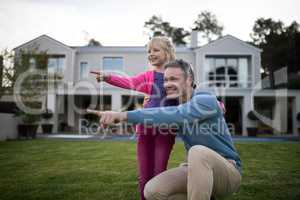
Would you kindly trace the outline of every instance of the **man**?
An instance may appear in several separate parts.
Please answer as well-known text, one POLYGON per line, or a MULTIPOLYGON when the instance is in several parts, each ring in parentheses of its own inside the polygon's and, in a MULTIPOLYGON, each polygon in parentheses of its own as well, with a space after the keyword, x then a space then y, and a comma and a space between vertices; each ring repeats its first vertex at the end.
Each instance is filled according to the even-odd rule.
POLYGON ((168 124, 171 128, 177 125, 178 129, 178 134, 183 140, 187 154, 187 162, 176 168, 165 171, 152 179, 146 184, 144 192, 146 199, 150 200, 155 199, 159 200, 181 198, 186 199, 186 193, 189 200, 208 200, 212 197, 218 198, 227 196, 238 190, 241 182, 241 162, 238 154, 234 146, 226 123, 224 119, 222 109, 219 105, 216 97, 207 93, 196 93, 194 90, 194 75, 191 66, 186 62, 182 60, 175 60, 165 65, 164 80, 164 84, 167 99, 179 99, 180 106, 175 106, 144 109, 126 112, 112 112, 88 111, 101 116, 100 123, 103 126, 114 123, 126 121, 135 124, 147 123, 159 127, 162 123, 165 129, 168 124))

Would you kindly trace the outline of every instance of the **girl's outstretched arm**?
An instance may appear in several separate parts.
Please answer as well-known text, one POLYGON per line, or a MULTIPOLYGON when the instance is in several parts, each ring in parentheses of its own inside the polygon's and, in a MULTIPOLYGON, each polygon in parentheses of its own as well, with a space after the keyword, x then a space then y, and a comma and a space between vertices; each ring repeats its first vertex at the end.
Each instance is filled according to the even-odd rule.
POLYGON ((151 72, 144 72, 132 77, 126 76, 122 76, 109 74, 109 75, 102 72, 91 71, 91 73, 96 74, 97 76, 97 81, 104 81, 114 86, 115 86, 126 89, 130 89, 138 91, 143 93, 150 94, 151 91, 150 90, 152 83, 149 82, 151 74, 149 73, 151 72))

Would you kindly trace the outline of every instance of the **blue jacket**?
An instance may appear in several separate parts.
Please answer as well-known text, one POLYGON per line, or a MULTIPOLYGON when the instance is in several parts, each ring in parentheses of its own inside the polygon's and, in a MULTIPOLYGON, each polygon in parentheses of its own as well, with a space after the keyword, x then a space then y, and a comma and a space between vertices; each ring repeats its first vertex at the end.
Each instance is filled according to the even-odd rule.
POLYGON ((238 170, 241 171, 241 160, 234 146, 231 136, 224 118, 222 109, 221 109, 215 96, 205 92, 201 92, 195 93, 194 91, 192 99, 187 102, 178 106, 161 107, 155 108, 140 109, 127 112, 128 123, 140 124, 165 125, 177 126, 179 129, 178 134, 183 140, 187 152, 193 145, 203 145, 215 151, 225 158, 235 160, 238 170))

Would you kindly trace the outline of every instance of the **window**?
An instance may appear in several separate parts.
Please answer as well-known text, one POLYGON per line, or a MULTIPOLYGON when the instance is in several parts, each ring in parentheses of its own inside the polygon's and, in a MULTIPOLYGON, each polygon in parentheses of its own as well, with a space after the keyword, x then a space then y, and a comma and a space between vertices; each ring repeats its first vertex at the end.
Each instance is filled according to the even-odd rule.
POLYGON ((245 58, 239 58, 239 80, 242 86, 243 87, 247 87, 247 85, 249 77, 250 72, 248 65, 248 60, 245 58))
POLYGON ((63 56, 50 56, 48 59, 48 73, 63 75, 63 73, 65 69, 65 57, 63 56))
POLYGON ((90 107, 96 106, 95 109, 98 110, 111 110, 112 99, 111 95, 100 95, 99 98, 97 96, 97 101, 93 103, 96 103, 96 105, 92 104, 92 97, 89 95, 75 95, 75 102, 74 102, 77 108, 79 108, 85 110, 90 107))
POLYGON ((251 79, 250 76, 250 66, 249 62, 250 58, 248 57, 231 57, 211 56, 207 56, 205 62, 204 71, 206 75, 206 80, 209 81, 209 86, 224 87, 244 87, 242 88, 250 87, 249 83, 251 79))
POLYGON ((87 78, 88 76, 89 70, 88 63, 86 62, 80 62, 80 79, 87 78))
POLYGON ((103 60, 103 70, 106 71, 123 71, 123 58, 121 57, 104 57, 103 60))

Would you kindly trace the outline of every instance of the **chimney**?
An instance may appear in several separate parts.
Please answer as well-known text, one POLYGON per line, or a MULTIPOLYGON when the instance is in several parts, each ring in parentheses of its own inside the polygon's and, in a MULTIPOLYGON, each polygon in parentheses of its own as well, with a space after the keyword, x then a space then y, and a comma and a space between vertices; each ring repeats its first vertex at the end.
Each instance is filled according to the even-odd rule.
POLYGON ((192 30, 191 35, 191 42, 190 46, 191 48, 195 48, 198 47, 198 31, 196 30, 192 30))

